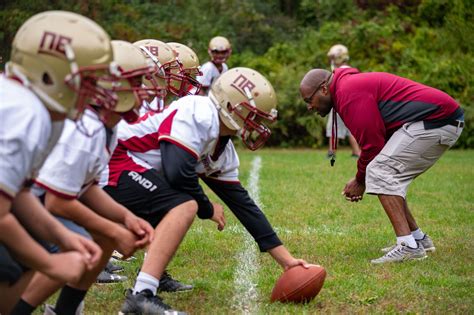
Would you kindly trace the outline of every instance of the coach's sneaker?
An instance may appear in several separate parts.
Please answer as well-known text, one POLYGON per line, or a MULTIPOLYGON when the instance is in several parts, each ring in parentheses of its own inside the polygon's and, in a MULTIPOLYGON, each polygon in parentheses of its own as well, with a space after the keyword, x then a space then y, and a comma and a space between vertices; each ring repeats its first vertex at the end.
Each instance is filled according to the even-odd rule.
POLYGON ((418 245, 418 248, 412 248, 407 245, 403 242, 399 245, 397 245, 383 256, 377 259, 371 260, 371 263, 376 264, 380 264, 394 262, 402 262, 408 260, 419 260, 423 259, 427 257, 426 252, 423 246, 418 245))
POLYGON ((153 295, 152 291, 146 289, 134 295, 132 290, 128 289, 126 294, 126 298, 119 313, 121 315, 130 314, 134 314, 138 315, 141 314, 174 315, 186 315, 186 313, 172 310, 170 306, 164 303, 161 298, 157 295, 153 295))
POLYGON ((435 247, 433 242, 431 238, 426 234, 425 234, 423 238, 420 240, 416 240, 417 244, 419 245, 421 244, 427 253, 428 252, 435 252, 435 247))
POLYGON ((158 291, 161 292, 173 292, 188 291, 193 289, 193 285, 188 284, 184 284, 172 278, 170 274, 166 271, 165 271, 162 276, 159 280, 159 284, 158 291))
MULTIPOLYGON (((426 234, 425 235, 422 240, 416 240, 417 244, 423 246, 426 252, 433 252, 435 251, 435 247, 433 242, 431 238, 426 234)), ((393 246, 386 247, 381 249, 381 250, 383 253, 387 253, 397 246, 395 245, 391 245, 393 246)))

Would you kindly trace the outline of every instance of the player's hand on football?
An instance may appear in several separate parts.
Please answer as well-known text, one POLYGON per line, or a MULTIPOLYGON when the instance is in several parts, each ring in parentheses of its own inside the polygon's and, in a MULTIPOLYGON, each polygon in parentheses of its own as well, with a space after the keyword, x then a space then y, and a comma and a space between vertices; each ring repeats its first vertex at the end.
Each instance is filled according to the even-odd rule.
POLYGON ((353 178, 346 184, 344 189, 341 194, 344 195, 346 200, 353 202, 357 202, 361 200, 362 200, 364 192, 365 192, 365 184, 362 184, 358 182, 355 178, 353 178))
POLYGON ((138 239, 136 242, 135 247, 142 248, 151 243, 153 239, 154 235, 154 230, 152 226, 146 221, 138 217, 131 213, 129 213, 125 218, 124 223, 125 227, 136 235, 138 239))
POLYGON ((68 231, 63 234, 61 241, 60 247, 63 252, 76 251, 82 254, 88 270, 93 269, 99 262, 100 258, 102 254, 102 249, 93 241, 84 237, 84 236, 78 234, 70 231, 68 231))
POLYGON ((226 223, 223 206, 217 203, 212 202, 213 205, 214 213, 211 219, 213 221, 217 223, 217 227, 219 231, 222 231, 224 228, 226 224, 226 223))
POLYGON ((139 239, 134 233, 123 227, 117 224, 116 225, 114 236, 114 241, 116 250, 123 254, 123 260, 129 257, 139 248, 136 244, 138 243, 139 239))
POLYGON ((302 259, 291 258, 290 260, 286 261, 284 266, 284 270, 287 270, 293 267, 300 265, 307 269, 308 268, 312 265, 302 259))
POLYGON ((45 270, 40 270, 44 273, 50 277, 57 280, 61 282, 78 282, 81 278, 85 270, 87 265, 84 256, 80 253, 76 251, 63 252, 65 253, 52 254, 50 259, 48 261, 49 263, 45 270))

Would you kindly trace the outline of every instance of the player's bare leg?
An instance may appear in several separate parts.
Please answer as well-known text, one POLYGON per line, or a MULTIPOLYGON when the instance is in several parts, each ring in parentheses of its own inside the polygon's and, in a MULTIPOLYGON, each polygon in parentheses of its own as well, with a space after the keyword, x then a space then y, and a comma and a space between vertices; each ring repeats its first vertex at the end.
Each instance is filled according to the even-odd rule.
POLYGON ((35 271, 31 270, 24 273, 18 281, 14 284, 10 286, 8 283, 0 283, 0 296, 2 297, 0 300, 0 314, 9 314, 12 309, 20 298, 22 292, 26 288, 32 277, 35 271))
POLYGON ((163 313, 167 310, 175 312, 172 314, 184 314, 184 313, 172 310, 170 306, 164 303, 156 294, 159 284, 159 280, 166 267, 176 252, 185 235, 189 229, 197 213, 198 207, 196 202, 193 200, 180 204, 172 209, 165 215, 156 228, 154 238, 148 248, 148 251, 140 272, 138 276, 133 290, 128 290, 123 304, 119 314, 163 313))
POLYGON ((141 271, 153 276, 158 279, 160 278, 167 265, 171 260, 192 223, 197 213, 197 203, 194 201, 188 201, 170 210, 161 221, 155 229, 155 235, 154 239, 150 245, 146 257, 142 266, 141 271))
MULTIPOLYGON (((22 295, 22 300, 33 307, 36 307, 43 303, 58 290, 65 286, 65 283, 53 280, 43 274, 37 272, 28 286, 22 295)), ((102 248, 102 255, 99 264, 91 270, 85 272, 79 281, 75 283, 70 283, 66 285, 80 293, 80 295, 85 294, 109 260, 114 247, 112 241, 108 238, 96 235, 93 240, 102 248)), ((61 297, 58 301, 59 305, 64 302, 64 304, 73 304, 69 301, 61 301, 61 297)), ((79 303, 74 303, 78 305, 72 305, 74 309, 78 307, 79 303)), ((82 301, 81 297, 77 297, 77 301, 82 301)))

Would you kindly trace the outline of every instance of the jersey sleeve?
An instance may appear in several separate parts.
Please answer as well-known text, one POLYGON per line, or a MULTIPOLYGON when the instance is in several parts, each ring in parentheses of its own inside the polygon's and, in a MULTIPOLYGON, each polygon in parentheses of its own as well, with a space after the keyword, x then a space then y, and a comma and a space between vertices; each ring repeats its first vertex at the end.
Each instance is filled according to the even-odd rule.
POLYGON ((172 110, 162 122, 158 130, 158 141, 160 142, 164 140, 172 143, 180 147, 188 152, 198 160, 211 147, 211 143, 217 139, 219 125, 217 115, 213 115, 212 111, 208 104, 195 104, 195 106, 179 106, 181 102, 195 101, 191 98, 197 96, 189 96, 178 100, 174 110, 172 110))
POLYGON ((5 110, 1 112, 0 125, 0 190, 8 197, 13 198, 21 189, 26 181, 31 179, 33 165, 35 160, 45 149, 51 130, 51 125, 48 117, 28 110, 28 107, 23 111, 21 107, 17 107, 12 110, 5 110))
POLYGON ((49 191, 64 198, 76 198, 80 193, 84 186, 96 181, 98 174, 103 166, 100 158, 100 154, 105 154, 105 147, 99 147, 101 143, 99 138, 105 135, 100 132, 96 133, 93 137, 87 138, 76 129, 73 122, 69 127, 69 132, 64 132, 60 140, 57 144, 41 169, 38 176, 35 180, 36 184, 49 191))
POLYGON ((212 83, 213 75, 212 71, 214 69, 212 68, 213 66, 211 62, 205 62, 207 63, 203 64, 201 68, 202 76, 197 76, 197 80, 201 83, 203 87, 207 88, 208 86, 209 88, 212 83))

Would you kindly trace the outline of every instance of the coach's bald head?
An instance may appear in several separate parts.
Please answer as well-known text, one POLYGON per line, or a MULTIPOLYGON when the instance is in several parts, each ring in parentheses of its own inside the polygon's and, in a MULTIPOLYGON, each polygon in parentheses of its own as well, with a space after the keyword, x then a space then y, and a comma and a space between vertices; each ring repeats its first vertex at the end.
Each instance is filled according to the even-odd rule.
POLYGON ((306 73, 302 80, 300 84, 300 94, 304 100, 307 105, 308 110, 316 110, 318 114, 324 117, 328 114, 331 109, 333 105, 331 96, 329 92, 329 85, 331 82, 332 76, 332 72, 322 69, 313 69, 306 73))

